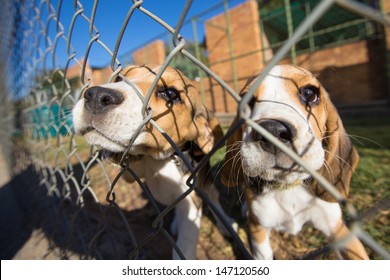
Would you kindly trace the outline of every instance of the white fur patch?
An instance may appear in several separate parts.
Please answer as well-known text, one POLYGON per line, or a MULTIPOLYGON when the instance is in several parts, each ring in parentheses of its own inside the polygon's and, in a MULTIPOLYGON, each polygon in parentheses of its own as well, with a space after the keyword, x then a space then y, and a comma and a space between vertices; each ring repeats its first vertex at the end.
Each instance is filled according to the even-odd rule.
MULTIPOLYGON (((79 99, 72 112, 73 116, 73 122, 76 133, 83 133, 86 129, 91 128, 84 136, 89 144, 98 146, 114 152, 119 152, 124 150, 129 143, 137 129, 142 124, 143 118, 141 110, 143 104, 137 94, 131 86, 124 82, 115 83, 102 85, 100 86, 103 87, 117 90, 124 95, 124 101, 116 107, 102 114, 97 115, 93 115, 84 108, 85 103, 84 98, 79 99)), ((133 151, 137 149, 137 144, 142 142, 142 134, 136 140, 132 147, 133 151)))
POLYGON ((269 229, 274 228, 274 229, 287 232, 291 234, 297 234, 305 223, 310 222, 318 229, 328 236, 330 235, 332 230, 336 227, 337 222, 341 220, 341 210, 338 203, 332 203, 321 200, 309 193, 307 189, 303 186, 300 186, 285 190, 273 190, 265 191, 262 195, 256 196, 252 202, 252 210, 256 215, 260 224, 264 227, 269 229))

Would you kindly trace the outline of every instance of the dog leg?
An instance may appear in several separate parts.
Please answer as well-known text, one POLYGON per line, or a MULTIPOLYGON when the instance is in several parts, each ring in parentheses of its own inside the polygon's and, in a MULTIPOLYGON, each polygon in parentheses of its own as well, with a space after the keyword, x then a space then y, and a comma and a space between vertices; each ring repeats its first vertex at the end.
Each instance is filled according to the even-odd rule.
POLYGON ((259 222, 253 210, 253 205, 252 203, 255 196, 249 188, 244 188, 245 190, 244 194, 246 198, 248 208, 248 212, 249 232, 251 246, 253 257, 254 259, 263 260, 273 260, 273 252, 270 241, 269 234, 269 229, 263 227, 259 222))
POLYGON ((269 230, 264 228, 260 225, 254 221, 253 222, 250 218, 249 225, 250 236, 251 242, 251 246, 254 259, 265 260, 272 260, 273 258, 273 251, 271 247, 269 236, 269 230))
MULTIPOLYGON (((201 203, 195 200, 196 198, 194 193, 188 196, 176 206, 175 212, 177 221, 177 228, 178 234, 176 243, 186 259, 196 259, 196 245, 198 241, 199 231, 201 223, 201 216, 202 214, 201 203)), ((178 253, 173 249, 173 260, 181 259, 178 253)))
POLYGON ((335 242, 339 241, 343 241, 344 247, 341 253, 344 258, 349 259, 369 259, 367 254, 363 246, 357 237, 352 234, 349 230, 344 223, 342 219, 342 215, 340 205, 336 203, 327 202, 317 198, 313 207, 311 220, 315 228, 321 230, 330 240, 335 242))
POLYGON ((359 239, 355 236, 354 236, 343 222, 344 221, 340 220, 336 227, 332 230, 332 234, 331 239, 336 242, 342 240, 346 239, 345 244, 341 252, 342 256, 346 259, 357 260, 367 260, 369 259, 368 255, 359 239))

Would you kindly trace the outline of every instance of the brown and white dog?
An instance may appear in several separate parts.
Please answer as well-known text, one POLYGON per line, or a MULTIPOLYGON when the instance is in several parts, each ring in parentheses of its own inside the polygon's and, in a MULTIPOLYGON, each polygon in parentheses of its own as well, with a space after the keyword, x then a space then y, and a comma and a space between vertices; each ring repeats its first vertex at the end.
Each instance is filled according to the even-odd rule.
MULTIPOLYGON (((273 251, 270 244, 269 235, 270 230, 274 229, 294 234, 298 233, 304 224, 309 222, 332 240, 340 240, 350 232, 343 222, 341 208, 331 194, 326 191, 310 178, 310 174, 265 138, 249 126, 242 126, 228 140, 225 160, 221 178, 225 186, 243 185, 248 209, 252 251, 255 259, 273 259, 273 251)), ((272 68, 255 92, 250 108, 250 118, 296 152, 304 162, 319 172, 332 183, 345 198, 348 194, 351 176, 358 163, 359 157, 345 131, 341 120, 325 89, 315 77, 308 71, 298 67, 289 65, 280 65, 272 68)), ((343 256, 352 259, 368 259, 367 254, 359 240, 352 236, 346 241, 343 256)), ((251 80, 242 91, 243 96, 252 84, 251 80)))
MULTIPOLYGON (((175 151, 163 135, 149 121, 144 125, 132 145, 128 147, 130 142, 137 130, 142 124, 144 120, 142 112, 143 104, 141 98, 145 97, 160 67, 155 64, 145 66, 130 66, 123 71, 116 82, 93 87, 86 90, 73 109, 73 119, 75 132, 84 136, 89 143, 103 149, 118 154, 112 158, 120 159, 123 152, 127 151, 131 167, 139 177, 144 179, 154 198, 163 205, 170 205, 189 188, 186 183, 190 173, 183 168, 184 164, 178 164, 177 157, 173 156, 175 151)), ((175 144, 180 148, 186 148, 190 154, 194 154, 198 157, 209 152, 218 138, 222 136, 222 131, 217 120, 211 116, 201 101, 200 95, 188 78, 178 70, 168 67, 158 82, 148 104, 152 110, 152 120, 165 131, 175 144)), ((175 208, 175 220, 173 224, 177 226, 177 245, 187 259, 196 259, 196 247, 200 225, 202 211, 201 204, 193 191, 182 200, 175 208)), ((207 168, 203 168, 198 175, 198 181, 211 195, 216 204, 218 200, 211 182, 204 177, 207 168)), ((179 254, 173 249, 173 259, 180 259, 179 254)), ((135 181, 126 171, 125 179, 129 181, 135 181)))

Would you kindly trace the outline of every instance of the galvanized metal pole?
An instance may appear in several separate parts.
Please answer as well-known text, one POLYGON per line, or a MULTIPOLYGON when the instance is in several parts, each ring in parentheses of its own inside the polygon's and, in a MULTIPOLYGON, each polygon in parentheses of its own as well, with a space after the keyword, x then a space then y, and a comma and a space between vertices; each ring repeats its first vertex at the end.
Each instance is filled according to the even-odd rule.
MULTIPOLYGON (((285 6, 285 10, 287 23, 288 33, 288 37, 291 38, 291 35, 292 37, 294 31, 292 15, 291 10, 291 5, 290 0, 284 0, 285 6)), ((292 64, 294 64, 294 66, 297 62, 296 55, 296 45, 294 44, 291 48, 290 52, 292 64)))
MULTIPOLYGON (((199 45, 198 35, 197 26, 197 20, 194 16, 191 20, 192 24, 193 34, 194 39, 195 55, 197 59, 201 61, 201 55, 199 45)), ((198 73, 200 89, 202 101, 204 103, 206 103, 205 92, 203 82, 203 73, 199 67, 197 67, 197 73, 198 73)))
POLYGON ((234 89, 237 93, 238 91, 238 85, 237 76, 234 58, 233 43, 231 31, 230 26, 229 9, 227 0, 225 0, 223 1, 224 5, 224 13, 226 25, 226 31, 228 39, 229 50, 229 54, 231 63, 232 73, 234 89))
POLYGON ((265 33, 263 22, 261 18, 259 19, 260 35, 261 45, 262 57, 262 61, 264 66, 266 63, 266 54, 267 50, 266 50, 264 45, 265 41, 264 39, 265 33))
MULTIPOLYGON (((386 26, 384 26, 384 55, 386 79, 387 91, 388 96, 387 101, 388 104, 390 104, 390 59, 389 55, 390 45, 390 27, 386 26)), ((387 14, 385 9, 385 5, 384 0, 380 0, 380 9, 384 16, 388 15, 387 14)))
MULTIPOLYGON (((310 52, 314 52, 315 50, 315 42, 313 30, 313 29, 312 25, 309 29, 308 33, 309 37, 308 39, 309 41, 309 46, 310 52)), ((306 2, 305 5, 305 16, 309 15, 311 11, 310 2, 306 2)))

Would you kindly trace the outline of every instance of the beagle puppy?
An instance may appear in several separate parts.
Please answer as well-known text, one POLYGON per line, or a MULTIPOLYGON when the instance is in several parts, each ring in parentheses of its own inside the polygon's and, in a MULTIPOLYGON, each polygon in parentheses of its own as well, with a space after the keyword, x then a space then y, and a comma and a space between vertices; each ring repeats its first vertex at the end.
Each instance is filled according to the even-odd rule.
MULTIPOLYGON (((154 199, 164 205, 170 205, 190 188, 186 183, 190 173, 179 157, 175 156, 175 152, 172 146, 153 124, 149 121, 144 124, 143 105, 143 100, 152 84, 160 67, 156 65, 146 65, 142 66, 131 66, 123 70, 115 82, 89 88, 84 92, 72 111, 74 127, 76 133, 85 137, 88 143, 111 153, 114 162, 119 163, 124 153, 128 165, 137 175, 145 181, 154 199), (140 129, 138 136, 133 139, 138 129, 140 129)), ((222 135, 222 130, 217 120, 210 114, 202 103, 199 93, 189 79, 176 69, 168 67, 161 76, 148 103, 152 113, 151 118, 187 156, 187 161, 195 163, 211 150, 214 144, 222 135)), ((171 224, 176 227, 177 239, 176 243, 186 259, 196 259, 196 247, 202 214, 201 203, 193 190, 189 195, 184 197, 175 208, 175 222, 171 224)), ((198 173, 198 185, 207 190, 213 201, 218 204, 218 195, 214 193, 215 189, 206 175, 207 166, 198 173)), ((127 181, 131 182, 135 180, 128 171, 122 174, 127 181)), ((180 255, 173 249, 173 259, 179 259, 180 255)), ((217 208, 222 209, 219 204, 217 208)))
MULTIPOLYGON (((342 219, 341 208, 333 196, 312 180, 309 173, 250 126, 242 126, 227 140, 227 150, 221 175, 222 183, 227 186, 242 185, 248 208, 249 231, 253 256, 257 259, 273 259, 273 251, 270 244, 269 233, 272 228, 294 234, 299 232, 304 224, 308 222, 321 231, 332 240, 341 240, 346 236, 345 247, 342 253, 344 257, 351 259, 369 259, 365 249, 356 237, 348 235, 349 231, 342 219)), ((256 90, 252 100, 249 105, 251 119, 297 153, 305 163, 321 173, 346 198, 349 192, 350 179, 358 163, 359 157, 345 131, 340 118, 325 89, 310 71, 291 65, 274 66, 256 90)), ((252 78, 241 92, 243 96, 253 83, 252 78)), ((239 121, 237 116, 234 122, 239 121)))

